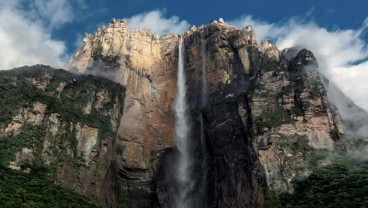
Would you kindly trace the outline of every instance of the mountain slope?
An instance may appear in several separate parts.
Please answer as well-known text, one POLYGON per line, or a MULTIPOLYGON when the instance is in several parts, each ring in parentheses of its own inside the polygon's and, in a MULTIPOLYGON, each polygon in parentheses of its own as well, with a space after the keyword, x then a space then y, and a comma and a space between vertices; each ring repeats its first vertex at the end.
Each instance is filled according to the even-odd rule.
POLYGON ((289 207, 305 208, 310 207, 325 207, 329 208, 340 207, 366 207, 368 204, 368 177, 367 172, 368 164, 367 160, 363 160, 358 158, 352 158, 346 155, 343 157, 338 157, 332 160, 332 163, 315 171, 308 177, 300 179, 294 181, 295 191, 294 193, 283 193, 272 200, 272 207, 278 208, 289 207))
POLYGON ((61 208, 63 207, 68 208, 73 207, 88 208, 101 207, 94 203, 89 201, 85 198, 69 190, 54 184, 52 180, 44 177, 40 177, 40 175, 35 175, 12 170, 0 166, 0 206, 4 208, 23 207, 50 207, 61 208))
POLYGON ((47 66, 37 65, 30 67, 26 67, 0 72, 0 111, 1 115, 0 128, 0 142, 1 156, 0 163, 2 167, 8 167, 12 169, 48 176, 60 185, 75 191, 91 199, 99 201, 105 206, 117 206, 116 195, 114 191, 116 172, 114 164, 115 159, 114 150, 114 140, 122 113, 125 88, 106 79, 83 75, 74 75, 61 69, 53 69, 47 66))

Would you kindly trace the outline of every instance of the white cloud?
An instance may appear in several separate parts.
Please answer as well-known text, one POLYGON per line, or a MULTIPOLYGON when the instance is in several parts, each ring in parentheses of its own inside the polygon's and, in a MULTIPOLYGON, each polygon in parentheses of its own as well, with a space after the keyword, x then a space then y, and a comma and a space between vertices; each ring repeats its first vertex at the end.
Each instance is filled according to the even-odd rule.
MULTIPOLYGON (((75 18, 73 13, 72 0, 33 0, 29 1, 25 0, 2 0, 0 3, 0 27, 0 40, 1 44, 0 51, 0 69, 7 69, 20 66, 38 64, 38 63, 50 65, 56 67, 63 67, 67 56, 66 51, 66 43, 53 39, 52 34, 53 29, 57 28, 65 24, 70 22, 75 18)), ((83 4, 84 0, 77 0, 74 4, 83 4)))
MULTIPOLYGON (((0 24, 0 40, 1 44, 0 53, 0 69, 6 69, 26 65, 31 65, 40 63, 50 65, 56 67, 63 67, 68 55, 65 42, 56 40, 52 36, 52 32, 56 29, 76 19, 75 6, 78 6, 83 9, 87 7, 85 0, 50 0, 46 1, 42 0, 2 0, 0 3, 0 20, 3 24, 0 24)), ((181 20, 175 16, 168 18, 164 18, 164 12, 159 10, 149 12, 140 14, 128 18, 129 27, 136 28, 149 28, 155 33, 163 34, 170 33, 180 33, 185 31, 189 26, 188 22, 181 20)))
POLYGON ((160 10, 155 10, 153 11, 152 11, 136 15, 133 16, 129 18, 127 18, 128 26, 128 27, 133 28, 142 28, 149 29, 154 33, 162 34, 175 33, 179 34, 187 30, 190 26, 188 22, 184 20, 180 21, 179 17, 175 16, 169 18, 165 18, 164 16, 164 12, 160 10))
POLYGON ((257 37, 257 39, 259 42, 265 39, 270 33, 270 31, 272 31, 276 30, 276 29, 275 25, 261 20, 257 20, 255 19, 251 16, 242 16, 241 18, 230 21, 231 24, 243 28, 249 25, 251 25, 255 27, 253 29, 255 30, 257 37))
POLYGON ((84 36, 82 33, 78 33, 76 36, 75 43, 74 41, 74 46, 77 48, 81 47, 81 44, 83 44, 83 40, 84 36))
MULTIPOLYGON (((267 38, 274 40, 280 49, 296 46, 300 46, 311 50, 315 55, 319 63, 319 70, 335 85, 357 105, 368 111, 368 61, 363 61, 368 59, 368 42, 362 37, 368 26, 368 17, 363 23, 361 27, 357 29, 335 30, 329 30, 319 26, 313 22, 307 22, 303 20, 292 19, 283 23, 276 23, 271 24, 263 21, 255 20, 250 16, 245 16, 232 22, 241 27, 250 24, 254 26, 256 33, 259 33, 262 39, 267 38)), ((330 92, 329 95, 331 96, 337 93, 330 92)), ((331 99, 337 102, 340 99, 331 99)), ((346 115, 353 112, 344 112, 346 115)), ((341 103, 334 103, 338 105, 344 105, 341 103)), ((343 110, 349 110, 347 107, 343 110)))
POLYGON ((0 40, 1 44, 0 53, 0 69, 7 69, 24 65, 31 65, 39 63, 60 67, 63 63, 62 59, 65 51, 65 45, 63 42, 52 40, 50 32, 46 31, 44 27, 37 22, 33 22, 27 19, 22 13, 22 12, 13 7, 7 8, 3 7, 0 11, 0 22, 4 23, 0 25, 0 40))
POLYGON ((72 5, 70 4, 69 0, 32 0, 29 4, 32 9, 30 13, 33 16, 37 19, 41 19, 47 24, 49 28, 59 27, 63 24, 71 22, 74 18, 74 14, 72 9, 72 5))

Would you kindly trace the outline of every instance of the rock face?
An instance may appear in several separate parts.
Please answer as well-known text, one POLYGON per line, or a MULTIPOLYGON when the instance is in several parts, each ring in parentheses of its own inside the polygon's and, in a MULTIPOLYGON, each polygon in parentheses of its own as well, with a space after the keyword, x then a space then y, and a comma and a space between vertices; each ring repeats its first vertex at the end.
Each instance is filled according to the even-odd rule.
POLYGON ((148 200, 153 192, 153 178, 156 166, 154 165, 167 148, 175 146, 174 133, 174 116, 172 110, 172 105, 176 92, 176 72, 178 55, 177 48, 179 39, 178 35, 169 35, 163 36, 155 35, 146 30, 132 30, 126 27, 126 20, 113 20, 107 27, 101 28, 93 35, 86 35, 83 46, 74 54, 71 60, 66 65, 72 71, 103 75, 127 87, 124 107, 124 115, 121 120, 118 130, 115 152, 118 160, 119 177, 122 183, 122 191, 128 198, 150 208, 150 201, 143 200, 142 193, 148 200))
POLYGON ((204 125, 206 133, 207 149, 209 156, 208 178, 210 203, 210 207, 266 207, 265 202, 270 194, 293 190, 289 182, 296 176, 303 176, 309 173, 309 164, 305 161, 314 151, 332 149, 339 135, 336 122, 327 100, 327 96, 317 70, 318 65, 316 59, 310 51, 304 49, 293 55, 287 50, 281 52, 269 41, 263 43, 263 49, 259 50, 251 26, 241 30, 222 24, 212 24, 194 31, 190 31, 184 34, 186 42, 187 55, 186 68, 189 75, 190 97, 194 112, 200 112, 204 118, 204 125), (195 89, 207 82, 208 91, 206 95, 207 104, 203 108, 197 104, 201 94, 195 89), (206 69, 205 80, 200 75, 203 71, 203 60, 205 60, 206 69), (206 59, 201 59, 201 54, 206 59))
MULTIPOLYGON (((195 186, 202 187, 203 200, 208 207, 267 207, 266 202, 272 194, 282 191, 293 191, 290 182, 295 176, 309 175, 310 165, 307 160, 317 151, 333 150, 341 132, 338 126, 337 117, 331 110, 317 69, 318 65, 313 53, 307 50, 288 49, 281 51, 269 41, 264 41, 259 48, 252 26, 238 29, 221 20, 199 28, 193 27, 182 35, 185 48, 185 68, 187 77, 188 101, 191 107, 192 133, 194 156, 197 160, 194 165, 195 186)), ((86 35, 83 45, 73 56, 67 64, 68 70, 105 76, 125 86, 127 90, 124 102, 124 114, 121 118, 115 143, 115 149, 118 191, 128 207, 149 207, 153 206, 170 207, 170 187, 172 177, 169 173, 170 166, 175 160, 174 118, 172 106, 176 91, 176 73, 178 61, 178 35, 155 35, 146 30, 135 30, 127 28, 125 20, 113 20, 107 27, 101 28, 93 35, 86 35)), ((83 125, 75 126, 87 153, 95 141, 93 132, 83 125)), ((84 112, 90 112, 88 104, 84 112)), ((18 124, 14 121, 14 129, 18 124)), ((84 155, 87 162, 89 156, 84 155)), ((195 203, 194 207, 202 207, 195 203)))
POLYGON ((116 158, 114 153, 115 137, 123 110, 125 87, 108 80, 85 75, 81 76, 73 75, 63 70, 57 70, 41 65, 30 67, 25 67, 8 71, 4 71, 0 73, 1 114, 0 131, 1 166, 7 166, 13 169, 43 175, 50 176, 56 183, 82 194, 92 200, 97 201, 106 207, 117 207, 117 196, 115 189, 116 174, 116 158))
POLYGON ((283 191, 294 191, 290 181, 298 176, 307 176, 314 166, 322 165, 317 153, 331 151, 341 146, 340 137, 344 132, 341 121, 347 122, 347 131, 365 136, 366 114, 347 99, 342 105, 360 115, 361 120, 351 119, 349 111, 345 110, 339 115, 331 109, 327 96, 317 69, 317 61, 311 50, 291 48, 280 51, 271 41, 265 40, 258 45, 253 27, 249 26, 242 29, 231 26, 222 19, 198 28, 193 27, 181 35, 156 35, 147 30, 127 29, 125 20, 113 19, 109 25, 100 29, 93 35, 86 34, 83 45, 65 66, 73 72, 103 76, 116 82, 89 75, 73 75, 62 70, 56 70, 40 65, 0 72, 0 165, 24 172, 51 176, 59 184, 100 203, 103 207, 173 207, 174 193, 179 191, 174 177, 178 154, 174 134, 175 118, 172 107, 176 94, 176 83, 179 38, 184 40, 184 66, 187 79, 187 101, 190 107, 191 134, 189 139, 193 159, 190 176, 193 186, 188 195, 192 207, 267 207, 270 197, 283 191))

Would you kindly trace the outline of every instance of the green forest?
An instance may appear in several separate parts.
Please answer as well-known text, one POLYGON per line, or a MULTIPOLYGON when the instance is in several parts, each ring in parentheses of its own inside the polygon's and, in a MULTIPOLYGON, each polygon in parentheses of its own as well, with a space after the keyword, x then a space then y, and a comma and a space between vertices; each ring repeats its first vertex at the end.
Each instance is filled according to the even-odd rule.
POLYGON ((8 169, 0 166, 0 207, 5 208, 39 208, 43 207, 56 208, 69 208, 71 207, 86 208, 101 207, 96 204, 81 196, 71 191, 54 184, 52 180, 44 176, 25 173, 8 169))
POLYGON ((300 178, 293 181, 294 189, 293 193, 284 192, 271 200, 271 207, 276 208, 309 208, 313 207, 324 208, 340 208, 344 207, 359 208, 368 207, 368 160, 353 158, 347 156, 334 159, 332 164, 326 166, 318 169, 305 178, 300 178))

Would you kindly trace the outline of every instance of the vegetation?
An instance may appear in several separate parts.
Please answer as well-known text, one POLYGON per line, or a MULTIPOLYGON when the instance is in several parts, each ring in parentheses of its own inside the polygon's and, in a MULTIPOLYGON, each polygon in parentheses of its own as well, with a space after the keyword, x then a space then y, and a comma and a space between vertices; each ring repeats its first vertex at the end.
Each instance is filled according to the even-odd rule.
POLYGON ((93 108, 90 115, 81 113, 82 109, 91 98, 96 99, 95 93, 102 89, 106 89, 112 101, 118 100, 119 103, 123 103, 125 88, 120 85, 103 78, 94 77, 89 75, 74 75, 63 70, 56 70, 47 66, 35 65, 37 66, 17 68, 13 70, 0 72, 0 127, 2 127, 11 121, 12 117, 18 112, 20 108, 29 106, 34 102, 39 101, 47 105, 47 113, 58 113, 63 120, 74 122, 80 122, 92 127, 100 129, 102 133, 112 136, 111 123, 106 111, 112 108, 112 102, 105 104, 102 109, 97 110, 93 108), (44 91, 31 84, 32 80, 47 82, 46 78, 42 75, 50 75, 50 82, 44 91), (60 100, 58 97, 60 92, 57 89, 62 81, 74 83, 67 85, 60 95, 60 100))
POLYGON ((73 192, 54 184, 52 181, 46 178, 31 174, 11 170, 0 166, 0 207, 5 208, 38 208, 42 207, 63 208, 70 208, 74 207, 83 208, 87 208, 100 207, 96 203, 92 202, 81 196, 73 192))
MULTIPOLYGON (((101 109, 92 108, 90 114, 81 113, 89 100, 98 99, 97 92, 105 91, 106 95, 113 101, 117 101, 123 104, 124 88, 120 85, 106 79, 90 76, 74 75, 63 70, 56 70, 47 66, 37 65, 30 67, 23 67, 7 71, 0 71, 0 128, 5 128, 15 115, 20 114, 22 108, 27 108, 31 110, 34 102, 41 102, 47 106, 45 114, 55 113, 59 113, 61 121, 65 121, 66 129, 70 129, 70 122, 75 123, 80 122, 89 126, 98 128, 101 137, 112 137, 114 134, 108 114, 113 107, 113 102, 104 103, 101 109), (61 82, 68 83, 63 89, 62 94, 59 89, 61 82), (36 83, 45 84, 44 89, 39 89, 36 83)), ((46 137, 46 125, 39 126, 23 125, 19 134, 14 134, 0 135, 0 165, 5 166, 11 161, 15 160, 15 153, 20 151, 23 147, 27 147, 33 150, 33 155, 40 161, 43 148, 43 141, 46 137)), ((82 164, 78 158, 65 158, 67 154, 67 148, 73 150, 76 156, 77 143, 75 136, 75 132, 63 131, 58 133, 57 138, 51 140, 59 140, 58 148, 52 147, 47 151, 55 152, 51 155, 56 155, 63 156, 58 158, 59 162, 68 161, 78 165, 82 164), (63 151, 65 154, 60 154, 54 151, 63 151)))
POLYGON ((30 148, 37 144, 41 142, 42 143, 41 139, 45 136, 45 132, 44 128, 36 126, 25 126, 22 131, 18 134, 13 136, 14 135, 8 135, 0 137, 0 166, 6 167, 9 163, 10 161, 15 160, 15 153, 20 151, 23 147, 27 147, 30 148))
POLYGON ((271 61, 269 62, 264 65, 263 69, 265 72, 272 71, 280 70, 282 69, 279 64, 279 63, 275 61, 271 61))
POLYGON ((315 171, 308 177, 294 180, 294 193, 283 193, 271 200, 271 207, 276 208, 297 208, 322 207, 326 208, 351 207, 368 207, 368 161, 355 158, 338 157, 340 158, 334 159, 332 164, 319 169, 315 171))
POLYGON ((22 109, 26 109, 32 113, 32 107, 35 102, 40 102, 47 106, 45 114, 57 113, 62 123, 59 131, 53 137, 47 130, 47 123, 37 126, 27 123, 23 124, 18 133, 0 134, 0 207, 99 207, 79 195, 53 184, 53 177, 57 166, 64 163, 76 168, 80 168, 85 164, 84 157, 77 154, 77 141, 75 135, 75 129, 71 126, 77 122, 99 129, 99 137, 110 137, 114 135, 111 124, 110 112, 115 102, 123 104, 124 99, 124 87, 106 79, 85 75, 74 75, 63 70, 57 70, 47 66, 38 65, 30 67, 23 67, 7 71, 0 71, 0 129, 4 129, 16 115, 22 116, 22 109), (8 169, 9 162, 16 160, 16 153, 20 152, 23 148, 28 148, 32 150, 31 159, 23 158, 20 165, 22 170, 31 169, 30 174, 8 169), (100 104, 101 108, 97 109, 93 105, 89 114, 82 113, 88 102, 96 103, 100 96, 106 96, 111 100, 100 104), (50 165, 44 165, 44 153, 54 158, 50 165), (44 152, 44 142, 46 138, 51 141, 49 148, 44 152), (61 83, 66 83, 64 89, 59 91, 61 83))
POLYGON ((277 106, 273 111, 267 112, 262 112, 259 116, 255 118, 254 122, 257 128, 261 130, 264 128, 271 128, 279 126, 282 124, 287 123, 291 123, 292 121, 292 119, 289 111, 280 106, 277 106))

